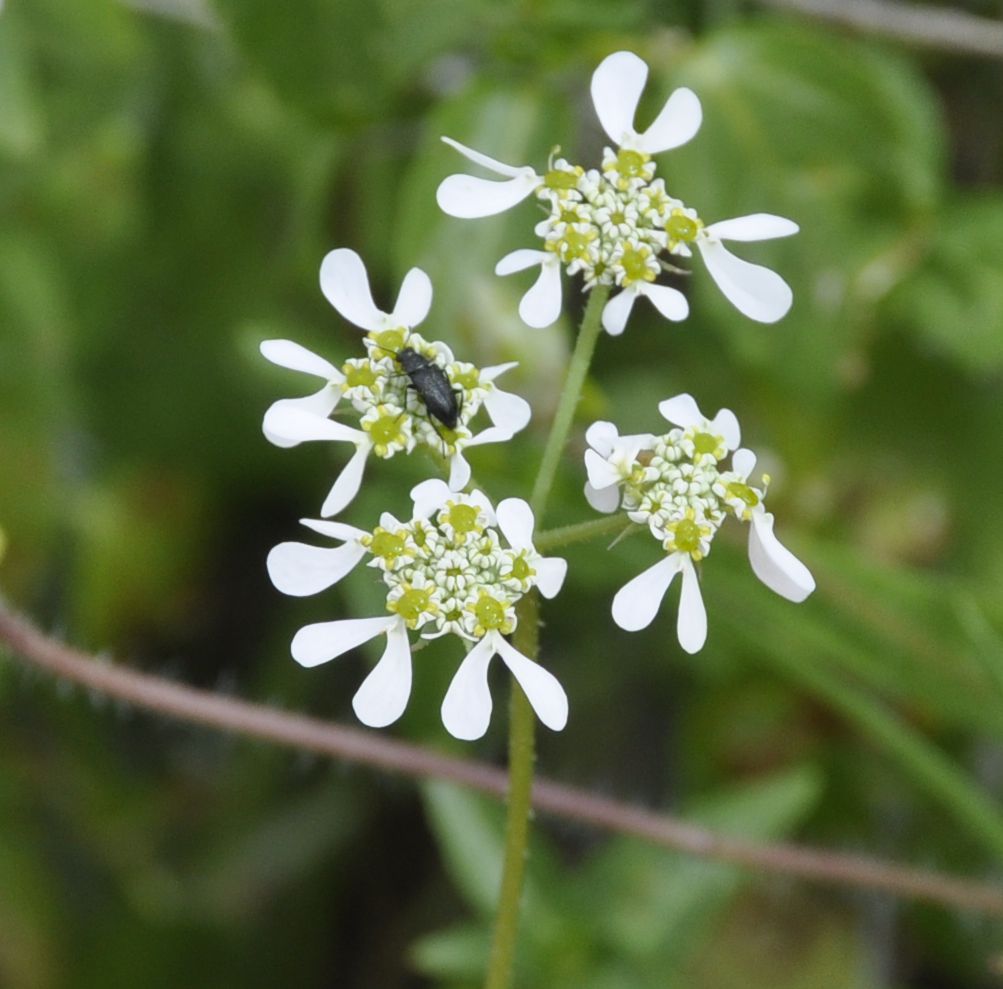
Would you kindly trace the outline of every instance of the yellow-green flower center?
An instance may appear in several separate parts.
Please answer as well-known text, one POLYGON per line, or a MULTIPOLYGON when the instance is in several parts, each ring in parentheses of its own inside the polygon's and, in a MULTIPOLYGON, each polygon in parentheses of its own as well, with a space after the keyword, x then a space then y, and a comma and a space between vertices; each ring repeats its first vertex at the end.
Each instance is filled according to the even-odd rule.
POLYGON ((678 242, 692 242, 696 237, 700 228, 700 222, 692 218, 681 211, 675 210, 667 222, 665 228, 671 240, 678 242))
POLYGON ((524 581, 533 576, 535 572, 530 566, 523 556, 518 556, 513 560, 512 565, 511 577, 519 581, 524 581))
POLYGON ((506 625, 505 604, 486 594, 482 594, 474 608, 474 612, 478 625, 488 631, 502 628, 506 625))
POLYGON ((760 500, 758 495, 752 488, 745 484, 737 481, 731 481, 726 488, 729 497, 738 499, 751 508, 756 506, 760 500))
POLYGON ((628 285, 639 280, 653 281, 657 274, 649 268, 647 261, 651 254, 650 250, 644 247, 638 248, 629 247, 624 252, 620 260, 620 264, 624 271, 624 284, 628 285))
POLYGON ((405 537, 380 528, 374 530, 369 548, 374 555, 388 561, 395 559, 405 551, 405 537))
POLYGON ((694 434, 693 439, 694 452, 697 454, 706 454, 711 455, 717 458, 722 448, 722 442, 721 438, 712 434, 704 432, 694 434))
POLYGON ((679 551, 691 554, 700 552, 701 528, 694 520, 687 518, 674 523, 671 528, 675 548, 679 551))
POLYGON ((390 608, 404 619, 409 625, 413 626, 423 614, 430 610, 431 594, 430 590, 411 588, 406 590, 396 601, 391 603, 390 608))
POLYGON ((403 444, 406 440, 401 425, 401 415, 392 415, 386 414, 373 421, 362 423, 364 429, 368 432, 373 443, 378 448, 385 448, 397 443, 403 444))
POLYGON ((480 375, 479 371, 475 366, 468 370, 458 373, 450 375, 451 380, 454 385, 467 391, 477 388, 480 382, 480 375))
POLYGON ((578 180, 578 175, 573 172, 558 169, 554 169, 547 172, 544 178, 544 184, 547 188, 555 190, 570 190, 576 187, 578 180))
POLYGON ((650 159, 648 155, 638 151, 621 149, 617 155, 616 164, 616 170, 623 178, 630 179, 643 176, 644 167, 650 159))
POLYGON ((343 369, 346 380, 346 384, 348 388, 354 388, 359 387, 372 388, 375 384, 377 380, 377 376, 373 368, 370 364, 357 364, 347 363, 343 369))
POLYGON ((380 350, 384 351, 387 355, 395 357, 398 352, 403 348, 407 335, 406 329, 402 328, 396 328, 375 332, 371 332, 368 337, 375 342, 380 350))
POLYGON ((479 512, 476 506, 465 504, 456 504, 449 508, 446 520, 457 535, 462 535, 479 530, 478 520, 479 512))

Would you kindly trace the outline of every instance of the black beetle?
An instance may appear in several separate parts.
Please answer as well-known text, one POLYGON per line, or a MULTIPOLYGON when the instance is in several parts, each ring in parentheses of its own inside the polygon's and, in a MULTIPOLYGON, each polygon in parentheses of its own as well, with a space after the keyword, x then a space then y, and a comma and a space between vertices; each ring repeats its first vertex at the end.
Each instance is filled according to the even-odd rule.
POLYGON ((425 404, 428 413, 450 430, 455 429, 458 423, 460 408, 458 401, 458 392, 452 388, 451 383, 444 370, 427 357, 410 348, 404 348, 396 352, 396 360, 410 379, 411 385, 425 404))

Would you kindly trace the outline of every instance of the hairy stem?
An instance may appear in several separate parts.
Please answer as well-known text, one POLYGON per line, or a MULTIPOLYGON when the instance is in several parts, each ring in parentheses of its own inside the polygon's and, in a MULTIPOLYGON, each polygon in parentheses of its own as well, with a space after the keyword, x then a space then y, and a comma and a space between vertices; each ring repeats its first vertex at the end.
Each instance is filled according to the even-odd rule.
MULTIPOLYGON (((535 715, 526 696, 513 678, 510 706, 508 809, 505 836, 504 861, 485 989, 507 989, 511 986, 528 844, 535 756, 535 715)), ((534 590, 521 599, 517 606, 519 621, 512 644, 527 657, 536 657, 538 650, 538 598, 534 590)))
POLYGON ((628 520, 624 514, 618 513, 606 517, 573 524, 537 533, 534 538, 534 545, 542 553, 552 551, 574 543, 610 536, 620 537, 636 531, 647 531, 628 520))

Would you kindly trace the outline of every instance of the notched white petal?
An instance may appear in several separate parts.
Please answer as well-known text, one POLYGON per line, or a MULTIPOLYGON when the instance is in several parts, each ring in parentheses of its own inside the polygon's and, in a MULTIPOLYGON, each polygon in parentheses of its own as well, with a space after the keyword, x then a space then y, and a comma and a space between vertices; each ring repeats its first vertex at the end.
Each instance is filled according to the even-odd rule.
POLYGON ((623 333, 628 319, 638 295, 637 288, 631 286, 617 294, 607 302, 603 310, 601 319, 603 328, 611 335, 617 336, 623 333))
POLYGON ((607 514, 615 512, 619 506, 620 498, 619 488, 611 485, 597 490, 591 483, 586 482, 583 489, 585 497, 589 505, 597 511, 607 514))
POLYGON ((702 110, 700 102, 695 93, 687 88, 679 88, 673 92, 654 121, 638 140, 638 149, 652 155, 681 146, 691 140, 697 134, 702 122, 702 110))
POLYGON ((618 626, 627 631, 637 631, 647 627, 656 615, 662 600, 681 564, 681 554, 674 553, 666 557, 631 580, 618 591, 612 603, 612 616, 618 626))
POLYGON ((462 174, 450 175, 440 183, 436 193, 437 203, 446 214, 459 218, 479 218, 496 214, 506 211, 531 195, 539 183, 536 174, 526 173, 503 181, 486 179, 462 174))
POLYGON ((496 633, 495 648, 518 682, 540 721, 549 728, 556 731, 562 730, 566 725, 568 717, 568 701, 565 691, 554 675, 537 663, 527 658, 496 633))
POLYGON ((721 409, 709 424, 711 431, 723 437, 729 450, 735 450, 739 445, 741 436, 739 423, 734 413, 728 409, 721 409))
POLYGON ((415 267, 408 271, 402 283, 394 309, 390 316, 390 321, 396 326, 412 328, 420 324, 428 314, 432 302, 433 290, 429 277, 422 269, 415 267))
POLYGON ((771 214, 759 213, 722 221, 709 225, 706 229, 707 235, 720 240, 726 240, 752 242, 791 236, 799 231, 799 226, 794 221, 771 214))
POLYGON ((513 177, 533 170, 528 166, 513 166, 502 162, 446 136, 442 136, 441 140, 468 159, 500 175, 507 177, 513 177))
POLYGON ((699 585, 699 580, 692 561, 688 556, 683 558, 681 568, 682 582, 677 623, 677 634, 680 645, 687 653, 694 654, 700 651, 705 643, 707 634, 707 617, 699 585))
POLYGON ((686 319, 689 313, 688 301, 683 293, 674 288, 653 283, 639 282, 637 286, 637 292, 649 299, 662 316, 671 321, 677 322, 686 319))
POLYGON ((370 331, 382 328, 386 315, 375 306, 372 297, 367 273, 362 259, 356 252, 349 249, 341 248, 329 252, 323 260, 320 271, 320 284, 322 292, 335 309, 346 319, 362 329, 370 331))
POLYGON ((271 432, 268 427, 269 421, 273 421, 278 413, 272 410, 290 409, 323 419, 327 418, 340 401, 340 391, 336 385, 328 384, 318 391, 310 395, 298 398, 276 400, 270 407, 262 423, 262 430, 267 440, 277 446, 287 448, 295 446, 302 440, 271 432))
POLYGON ((488 729, 492 708, 492 701, 487 678, 488 666, 496 650, 496 638, 501 639, 496 632, 491 632, 473 647, 461 663, 450 684, 441 706, 441 715, 444 726, 451 735, 462 740, 473 740, 481 738, 488 729))
POLYGON ((387 645, 381 658, 354 696, 352 703, 356 715, 363 724, 375 728, 385 727, 398 720, 405 710, 410 694, 412 682, 412 667, 410 647, 406 625, 399 619, 387 629, 387 645))
POLYGON ((433 478, 422 482, 411 489, 410 494, 414 506, 413 517, 417 519, 428 519, 446 504, 453 494, 449 487, 442 479, 433 478))
POLYGON ((700 425, 706 421, 694 398, 689 393, 682 393, 659 403, 658 408, 661 415, 669 422, 684 429, 700 425))
POLYGON ((618 429, 614 423, 600 420, 593 423, 587 429, 585 435, 587 443, 603 457, 607 457, 611 454, 615 444, 619 437, 618 429))
POLYGON ((697 243, 711 276, 727 299, 741 312, 750 318, 763 323, 773 323, 782 318, 790 309, 793 299, 792 290, 778 274, 765 267, 742 260, 726 249, 720 241, 710 238, 701 238, 697 243))
POLYGON ((510 392, 504 391, 495 387, 485 395, 484 405, 488 415, 494 425, 512 434, 521 431, 529 423, 532 413, 530 404, 520 396, 510 392))
POLYGON ((637 136, 634 127, 635 114, 648 74, 647 65, 633 52, 621 51, 612 54, 603 60, 594 72, 591 83, 591 93, 596 112, 602 127, 613 142, 620 146, 633 147, 637 136))
POLYGON ((457 450, 450 458, 449 487, 452 491, 457 492, 461 491, 469 483, 471 475, 471 468, 461 452, 457 450))
POLYGON ((262 355, 272 363, 285 368, 317 376, 329 381, 344 381, 344 376, 330 362, 299 344, 285 339, 271 339, 260 342, 259 349, 262 355))
POLYGON ((525 293, 520 302, 518 312, 524 323, 533 328, 544 328, 551 325, 560 315, 562 299, 561 270, 556 255, 551 254, 541 263, 540 272, 532 287, 525 293))
POLYGON ((746 448, 742 448, 735 451, 732 457, 732 467, 736 474, 746 479, 752 474, 756 464, 756 455, 750 450, 746 448))
POLYGON ((334 483, 321 508, 321 515, 327 517, 337 514, 349 505, 360 489, 366 463, 371 447, 367 442, 358 447, 334 483))
POLYGON ((537 572, 536 581, 541 594, 548 599, 552 599, 560 592, 567 574, 568 566, 566 559, 554 557, 548 557, 539 559, 535 564, 537 572))
POLYGON ((375 618, 342 620, 311 624, 300 629, 292 639, 291 650, 294 659, 304 667, 313 667, 334 659, 385 632, 400 619, 396 616, 384 616, 375 618))
POLYGON ((758 578, 773 591, 792 602, 799 603, 806 599, 815 588, 815 581, 807 567, 782 545, 773 533, 774 517, 771 513, 761 511, 752 513, 749 536, 748 551, 751 567, 758 578))
POLYGON ((622 479, 618 471, 606 460, 590 449, 585 452, 584 459, 589 482, 595 490, 601 490, 618 484, 622 479))
POLYGON ((358 443, 363 441, 367 435, 363 431, 315 414, 305 409, 301 402, 281 400, 272 405, 266 413, 263 422, 263 432, 270 437, 274 436, 286 442, 286 446, 309 441, 329 441, 358 443))
POLYGON ((533 511, 525 500, 517 498, 509 498, 501 500, 497 507, 496 516, 499 527, 513 549, 523 549, 532 547, 533 533, 535 522, 533 511))
POLYGON ((278 545, 269 552, 266 563, 269 576, 274 586, 283 593, 293 596, 307 596, 318 593, 332 586, 353 570, 367 552, 357 540, 352 540, 339 547, 319 547, 297 542, 285 542, 278 545))

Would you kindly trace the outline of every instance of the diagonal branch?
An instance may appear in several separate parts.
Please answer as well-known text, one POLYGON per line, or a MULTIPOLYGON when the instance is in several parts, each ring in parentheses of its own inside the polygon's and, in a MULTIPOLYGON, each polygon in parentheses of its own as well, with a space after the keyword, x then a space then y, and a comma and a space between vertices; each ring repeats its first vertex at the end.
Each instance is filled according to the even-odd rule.
MULTIPOLYGON (((435 778, 462 785, 504 799, 508 782, 504 771, 483 763, 441 755, 423 747, 391 739, 363 730, 350 728, 197 689, 94 658, 43 634, 34 625, 0 605, 0 641, 26 663, 88 688, 168 716, 418 778, 435 778)), ((536 809, 617 833, 631 835, 686 854, 730 863, 752 871, 782 873, 820 882, 880 891, 896 896, 1003 916, 1003 889, 993 885, 864 857, 786 844, 765 844, 727 836, 641 807, 625 804, 556 782, 537 779, 532 797, 536 809)))
POLYGON ((948 7, 938 7, 901 2, 901 0, 756 0, 760 5, 792 12, 822 21, 925 48, 999 59, 1003 59, 1003 22, 948 7))

